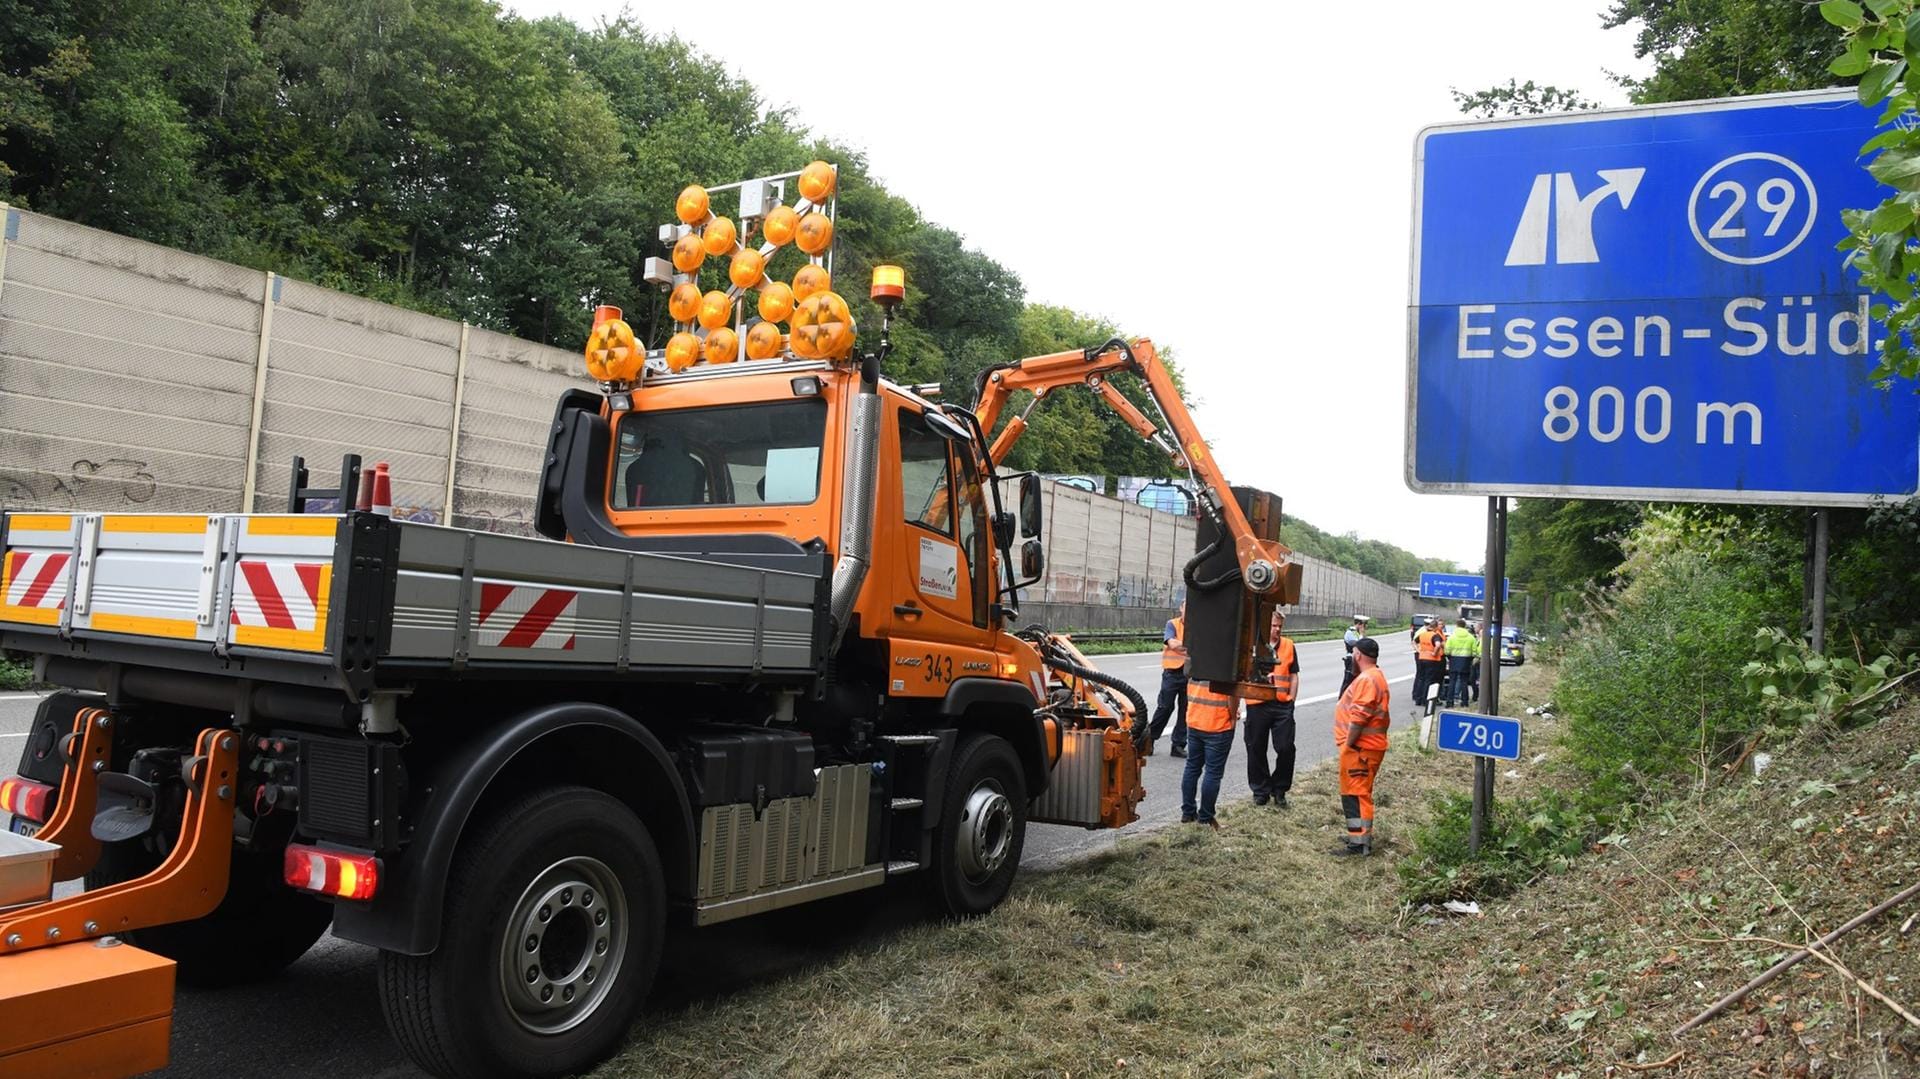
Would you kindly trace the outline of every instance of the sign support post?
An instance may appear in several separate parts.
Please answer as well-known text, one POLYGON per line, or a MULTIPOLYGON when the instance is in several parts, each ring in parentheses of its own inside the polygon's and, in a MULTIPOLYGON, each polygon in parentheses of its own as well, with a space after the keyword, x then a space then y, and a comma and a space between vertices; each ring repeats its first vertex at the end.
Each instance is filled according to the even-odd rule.
MULTIPOLYGON (((1501 586, 1504 576, 1507 512, 1504 496, 1495 495, 1488 498, 1487 549, 1485 564, 1486 607, 1481 629, 1482 641, 1480 700, 1482 715, 1498 716, 1501 636, 1505 613, 1505 596, 1501 586)), ((1490 757, 1476 757, 1475 762, 1472 815, 1469 839, 1469 853, 1476 855, 1487 832, 1492 803, 1494 764, 1490 757)))
POLYGON ((1814 511, 1810 594, 1810 609, 1811 647, 1815 653, 1824 653, 1826 633, 1827 570, 1829 539, 1829 510, 1823 507, 1814 511))

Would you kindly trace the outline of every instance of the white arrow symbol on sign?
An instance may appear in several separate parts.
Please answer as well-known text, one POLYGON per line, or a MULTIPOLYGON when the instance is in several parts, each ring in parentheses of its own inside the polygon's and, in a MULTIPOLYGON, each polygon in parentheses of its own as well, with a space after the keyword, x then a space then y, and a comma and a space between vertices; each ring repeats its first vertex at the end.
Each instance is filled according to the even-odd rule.
POLYGON ((1543 265, 1546 261, 1549 201, 1553 202, 1552 231, 1558 235, 1554 261, 1559 264, 1599 262, 1599 256, 1592 236, 1592 217, 1598 206, 1610 196, 1617 196, 1623 210, 1629 206, 1645 173, 1645 168, 1597 169, 1602 185, 1581 198, 1571 172, 1545 173, 1536 176, 1504 264, 1509 265, 1543 265))

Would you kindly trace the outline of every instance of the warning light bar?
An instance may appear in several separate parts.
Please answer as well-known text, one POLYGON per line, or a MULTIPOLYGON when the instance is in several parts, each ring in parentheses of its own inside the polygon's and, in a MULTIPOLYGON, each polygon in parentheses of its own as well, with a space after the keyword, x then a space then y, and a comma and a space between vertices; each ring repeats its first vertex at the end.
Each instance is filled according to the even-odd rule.
POLYGON ((19 777, 12 777, 0 782, 0 812, 10 813, 42 824, 48 819, 54 800, 55 788, 19 777))
POLYGON ((371 899, 377 891, 380 869, 380 860, 372 855, 351 854, 299 844, 290 844, 286 847, 283 864, 283 879, 290 887, 323 895, 356 900, 371 899))
POLYGON ((870 290, 870 298, 877 304, 888 305, 900 302, 905 297, 904 269, 898 265, 882 264, 874 267, 872 271, 870 290))

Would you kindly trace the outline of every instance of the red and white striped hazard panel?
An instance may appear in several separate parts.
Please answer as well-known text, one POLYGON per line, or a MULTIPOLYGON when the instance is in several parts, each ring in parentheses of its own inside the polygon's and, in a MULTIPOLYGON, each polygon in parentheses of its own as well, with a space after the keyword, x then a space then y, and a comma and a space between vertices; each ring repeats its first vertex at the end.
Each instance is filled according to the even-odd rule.
POLYGON ((569 650, 575 648, 575 636, 578 626, 578 591, 565 589, 481 582, 475 628, 480 646, 516 649, 569 650))
POLYGON ((273 561, 243 560, 237 563, 231 607, 231 623, 236 626, 303 631, 313 631, 319 626, 321 583, 326 564, 273 561))
POLYGON ((71 555, 67 553, 7 551, 5 606, 57 610, 65 606, 67 573, 71 555))

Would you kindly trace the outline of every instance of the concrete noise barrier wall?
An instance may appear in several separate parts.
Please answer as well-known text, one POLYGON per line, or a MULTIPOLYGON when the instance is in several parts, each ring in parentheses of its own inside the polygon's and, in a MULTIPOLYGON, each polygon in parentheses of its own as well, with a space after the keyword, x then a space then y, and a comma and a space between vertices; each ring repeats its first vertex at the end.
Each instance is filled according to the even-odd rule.
MULTIPOLYGON (((284 507, 291 458, 303 455, 322 487, 346 452, 393 463, 395 512, 407 519, 525 534, 530 531, 535 487, 554 401, 563 389, 585 384, 572 353, 13 208, 0 207, 0 502, 15 507, 164 512, 276 511, 284 507)), ((1183 567, 1194 550, 1194 520, 1059 484, 1046 485, 1046 577, 1026 598, 1068 608, 1171 609, 1184 599, 1183 567)), ((1411 601, 1387 584, 1305 557, 1302 613, 1342 617, 1361 611, 1382 619, 1409 613, 1411 601)), ((1137 618, 1099 618, 1127 629, 1137 618)))
POLYGON ((553 402, 563 388, 581 384, 575 356, 557 349, 7 207, 0 236, 0 504, 56 509, 215 512, 283 509, 292 456, 306 456, 317 486, 336 473, 340 455, 354 453, 393 464, 395 512, 409 519, 523 533, 530 530, 533 494, 553 402))

